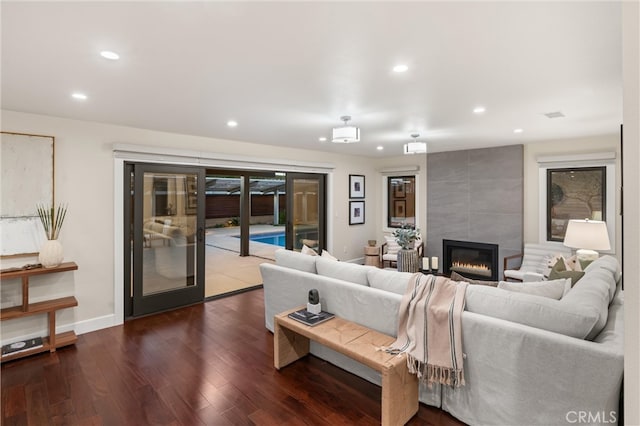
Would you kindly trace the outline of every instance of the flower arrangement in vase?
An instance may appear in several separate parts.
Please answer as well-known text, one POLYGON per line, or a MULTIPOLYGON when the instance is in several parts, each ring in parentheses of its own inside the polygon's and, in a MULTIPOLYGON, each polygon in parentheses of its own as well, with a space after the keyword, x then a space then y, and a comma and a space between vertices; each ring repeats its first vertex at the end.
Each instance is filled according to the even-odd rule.
POLYGON ((421 238, 420 230, 415 228, 413 225, 407 224, 405 223, 399 228, 394 231, 393 235, 398 243, 402 249, 407 250, 414 249, 414 245, 415 241, 421 238))
POLYGON ((38 259, 44 268, 50 268, 55 267, 61 264, 64 257, 62 247, 58 239, 67 211, 67 206, 60 204, 56 208, 53 206, 49 207, 42 205, 36 205, 37 212, 43 226, 47 239, 40 249, 38 259))
POLYGON ((395 230, 393 234, 398 244, 402 249, 398 251, 397 264, 397 269, 401 272, 410 272, 414 273, 420 271, 421 265, 417 250, 415 248, 415 241, 421 238, 420 231, 412 225, 404 223, 402 227, 395 230))

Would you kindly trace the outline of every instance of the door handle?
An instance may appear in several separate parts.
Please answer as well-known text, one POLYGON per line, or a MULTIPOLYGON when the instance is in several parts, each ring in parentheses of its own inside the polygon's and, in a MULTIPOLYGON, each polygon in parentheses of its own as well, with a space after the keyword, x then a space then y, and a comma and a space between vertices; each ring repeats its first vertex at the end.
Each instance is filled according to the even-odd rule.
POLYGON ((204 229, 203 227, 199 227, 197 232, 197 236, 198 242, 199 242, 203 241, 204 237, 204 229))

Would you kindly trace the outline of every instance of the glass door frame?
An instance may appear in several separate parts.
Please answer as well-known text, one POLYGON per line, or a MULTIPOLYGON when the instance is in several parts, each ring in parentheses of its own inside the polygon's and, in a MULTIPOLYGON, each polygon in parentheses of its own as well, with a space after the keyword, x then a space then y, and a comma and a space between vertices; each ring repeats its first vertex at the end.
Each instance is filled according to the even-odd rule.
POLYGON ((297 179, 312 180, 318 180, 318 246, 317 250, 319 255, 326 247, 327 240, 326 203, 326 181, 327 175, 318 173, 310 173, 286 172, 286 237, 286 249, 291 250, 295 250, 294 245, 294 241, 295 233, 293 219, 294 221, 294 181, 297 179))
POLYGON ((204 213, 205 215, 204 184, 205 168, 196 166, 166 165, 154 163, 148 163, 126 162, 124 166, 124 254, 125 280, 124 305, 124 319, 135 317, 204 301, 205 268, 204 213), (197 174, 197 197, 196 226, 194 242, 195 256, 194 262, 195 284, 188 288, 150 295, 142 295, 143 277, 142 266, 144 245, 143 214, 143 208, 144 196, 136 197, 133 191, 135 187, 142 185, 145 172, 154 172, 184 174, 197 174), (147 305, 141 307, 140 302, 147 305))
POLYGON ((250 256, 250 231, 251 209, 251 183, 250 181, 252 177, 263 177, 267 178, 272 177, 279 172, 262 170, 229 169, 208 167, 206 170, 206 176, 217 175, 227 175, 240 178, 240 213, 239 217, 240 225, 240 249, 239 256, 243 257, 250 256))

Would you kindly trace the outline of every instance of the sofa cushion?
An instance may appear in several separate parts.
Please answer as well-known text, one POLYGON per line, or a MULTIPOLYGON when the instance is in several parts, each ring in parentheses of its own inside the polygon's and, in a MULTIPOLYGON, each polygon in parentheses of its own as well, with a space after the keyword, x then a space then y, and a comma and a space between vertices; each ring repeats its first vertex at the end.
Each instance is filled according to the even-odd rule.
POLYGON ((512 282, 500 281, 497 287, 502 289, 545 297, 557 300, 561 299, 571 287, 571 279, 559 279, 557 280, 535 282, 512 282))
POLYGON ((316 257, 302 254, 294 251, 282 249, 278 249, 275 253, 276 264, 281 266, 312 273, 317 273, 316 266, 316 257))
POLYGON ((367 271, 368 282, 370 287, 376 288, 402 295, 404 295, 409 280, 413 274, 408 272, 402 272, 374 268, 367 271))
POLYGON ((591 268, 585 268, 585 275, 562 300, 570 307, 575 310, 582 312, 594 320, 591 328, 587 334, 586 339, 590 340, 597 336, 605 325, 607 321, 609 305, 613 298, 616 292, 616 286, 615 275, 617 260, 607 255, 601 262, 595 261, 591 265, 596 263, 595 267, 591 268))
POLYGON ((610 256, 604 256, 585 268, 585 275, 561 300, 557 300, 484 286, 471 286, 467 288, 466 309, 471 312, 482 314, 578 338, 591 340, 599 334, 607 322, 609 304, 616 293, 616 279, 618 268, 618 261, 610 256))
POLYGON ((451 280, 456 281, 462 281, 466 282, 470 284, 485 285, 495 287, 499 286, 498 285, 498 281, 477 280, 468 278, 463 276, 460 274, 454 271, 452 271, 450 277, 451 280))
POLYGON ((365 266, 347 262, 341 262, 333 260, 321 256, 316 258, 316 262, 317 274, 341 280, 368 286, 367 272, 371 269, 378 269, 372 266, 365 266))
POLYGON ((590 273, 598 269, 602 272, 607 272, 613 275, 613 281, 608 280, 609 275, 605 273, 607 277, 607 281, 610 285, 609 292, 610 296, 609 300, 612 300, 616 291, 616 286, 620 279, 622 274, 619 263, 616 258, 608 255, 605 255, 590 263, 584 270, 585 273, 590 273))
POLYGON ((595 319, 566 309, 562 304, 562 300, 558 300, 486 286, 468 286, 466 294, 466 311, 493 317, 582 339, 587 336, 595 323, 595 319))

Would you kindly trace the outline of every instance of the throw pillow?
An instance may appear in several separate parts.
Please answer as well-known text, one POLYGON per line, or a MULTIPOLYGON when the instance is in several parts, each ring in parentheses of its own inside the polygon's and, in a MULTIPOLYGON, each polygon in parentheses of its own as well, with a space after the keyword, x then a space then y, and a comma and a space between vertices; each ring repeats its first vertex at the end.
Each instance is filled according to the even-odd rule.
POLYGON ((466 282, 470 284, 484 285, 488 286, 497 287, 499 283, 496 281, 492 281, 478 280, 467 278, 452 270, 451 274, 450 279, 454 281, 461 281, 466 282))
POLYGON ((552 266, 550 272, 554 270, 558 272, 565 271, 567 270, 566 264, 563 257, 561 255, 552 266))
POLYGON ((570 270, 566 268, 566 264, 564 259, 560 258, 550 271, 549 276, 550 280, 571 278, 571 287, 575 286, 576 283, 584 276, 585 272, 578 270, 570 270))
POLYGON ((499 281, 498 288, 511 291, 551 298, 556 300, 560 300, 566 292, 569 287, 570 289, 569 282, 565 279, 558 279, 558 280, 535 282, 525 282, 527 283, 499 281))
POLYGON ((327 258, 331 260, 337 261, 340 259, 338 259, 325 250, 322 250, 321 257, 327 258))
POLYGON ((552 269, 549 275, 549 279, 552 280, 563 279, 567 279, 567 278, 571 280, 571 286, 573 287, 586 273, 582 271, 559 271, 552 269))
POLYGON ((302 250, 301 248, 301 253, 304 254, 312 256, 318 256, 318 254, 317 252, 306 245, 303 245, 302 250))
POLYGON ((567 270, 579 271, 583 271, 583 267, 581 263, 577 258, 577 255, 574 255, 564 261, 567 267, 567 270))
POLYGON ((390 236, 384 236, 387 246, 387 252, 385 253, 390 254, 397 255, 397 254, 400 249, 400 247, 395 238, 396 237, 390 236))
POLYGON ((547 264, 548 268, 548 272, 549 272, 555 267, 559 267, 558 261, 559 262, 561 262, 564 268, 563 270, 567 270, 571 269, 569 264, 568 262, 562 254, 558 253, 557 253, 551 256, 550 257, 547 264))

